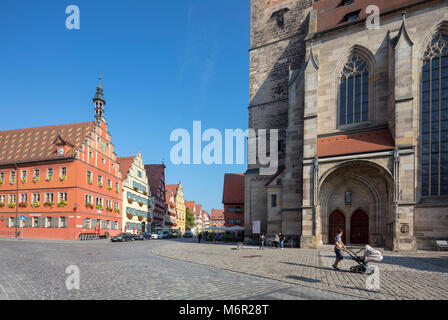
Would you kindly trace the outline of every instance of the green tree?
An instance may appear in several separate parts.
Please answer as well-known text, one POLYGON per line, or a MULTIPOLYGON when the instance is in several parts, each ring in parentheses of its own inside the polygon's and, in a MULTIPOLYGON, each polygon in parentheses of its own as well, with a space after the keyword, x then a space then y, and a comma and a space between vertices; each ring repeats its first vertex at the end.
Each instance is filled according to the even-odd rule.
POLYGON ((186 208, 186 229, 191 229, 195 227, 195 219, 193 213, 190 212, 189 208, 186 208))

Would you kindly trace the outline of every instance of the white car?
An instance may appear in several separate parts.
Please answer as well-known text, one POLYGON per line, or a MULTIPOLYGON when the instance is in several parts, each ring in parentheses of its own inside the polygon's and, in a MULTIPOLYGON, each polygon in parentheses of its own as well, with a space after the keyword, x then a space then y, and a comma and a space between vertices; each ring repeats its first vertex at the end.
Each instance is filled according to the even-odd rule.
POLYGON ((160 232, 156 233, 152 233, 151 235, 151 239, 161 239, 163 238, 163 234, 160 232))

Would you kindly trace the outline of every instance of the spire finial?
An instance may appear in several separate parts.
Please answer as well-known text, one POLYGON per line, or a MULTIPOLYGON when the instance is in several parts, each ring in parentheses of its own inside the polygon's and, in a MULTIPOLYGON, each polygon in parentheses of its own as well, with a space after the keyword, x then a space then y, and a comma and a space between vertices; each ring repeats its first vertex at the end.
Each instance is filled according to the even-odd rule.
POLYGON ((101 74, 101 70, 99 73, 99 87, 101 87, 101 78, 102 80, 101 74))

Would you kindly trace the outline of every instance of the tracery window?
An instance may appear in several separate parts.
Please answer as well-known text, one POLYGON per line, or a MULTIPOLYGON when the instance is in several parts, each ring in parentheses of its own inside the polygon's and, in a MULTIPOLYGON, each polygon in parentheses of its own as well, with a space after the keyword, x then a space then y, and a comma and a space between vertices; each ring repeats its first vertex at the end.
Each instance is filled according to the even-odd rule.
POLYGON ((421 176, 422 196, 424 197, 448 195, 448 36, 440 33, 433 38, 433 39, 426 49, 423 60, 422 77, 421 145, 422 151, 421 170, 421 176))
POLYGON ((365 61, 359 56, 355 54, 350 57, 342 72, 339 87, 339 124, 343 125, 356 123, 368 120, 369 106, 369 70, 365 61))

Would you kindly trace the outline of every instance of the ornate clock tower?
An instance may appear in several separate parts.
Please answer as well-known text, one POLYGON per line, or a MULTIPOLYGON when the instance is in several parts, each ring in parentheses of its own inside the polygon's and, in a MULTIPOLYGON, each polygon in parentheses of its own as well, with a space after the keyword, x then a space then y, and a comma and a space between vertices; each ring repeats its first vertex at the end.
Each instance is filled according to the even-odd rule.
POLYGON ((304 40, 308 31, 308 15, 313 6, 313 0, 251 0, 250 88, 249 119, 249 128, 257 129, 278 129, 279 136, 278 147, 280 172, 273 176, 264 176, 259 173, 260 164, 249 165, 245 177, 245 235, 252 236, 252 222, 260 220, 261 232, 271 234, 281 232, 287 236, 291 243, 300 238, 300 213, 301 193, 300 188, 302 171, 299 161, 303 150, 299 126, 302 120, 299 115, 300 112, 291 111, 288 93, 289 78, 290 70, 298 69, 304 64, 305 56, 305 45, 304 40), (268 201, 267 186, 274 179, 280 183, 276 186, 282 190, 277 196, 281 210, 272 217, 268 216, 268 201))
POLYGON ((104 107, 106 103, 103 94, 103 90, 101 84, 101 75, 100 73, 99 79, 99 83, 97 87, 97 91, 93 99, 93 101, 95 104, 95 121, 97 125, 100 125, 102 120, 105 124, 106 122, 104 115, 104 107))

